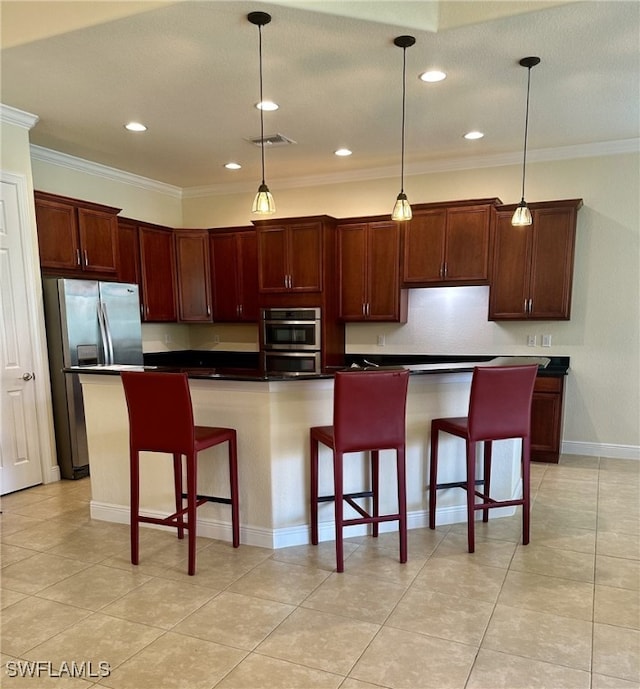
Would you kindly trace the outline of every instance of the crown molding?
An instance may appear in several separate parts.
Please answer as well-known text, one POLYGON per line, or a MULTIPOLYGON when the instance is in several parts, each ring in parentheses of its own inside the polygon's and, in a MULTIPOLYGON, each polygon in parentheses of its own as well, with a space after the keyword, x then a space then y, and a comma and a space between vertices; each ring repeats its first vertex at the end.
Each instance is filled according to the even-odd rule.
POLYGON ((110 180, 123 183, 176 198, 182 198, 182 188, 155 180, 97 163, 42 147, 31 143, 30 148, 32 159, 110 180))
MULTIPOLYGON (((182 188, 107 166, 32 144, 30 148, 33 159, 163 194, 180 199, 204 197, 247 192, 256 189, 253 183, 220 184, 182 188)), ((528 163, 535 163, 640 152, 640 138, 532 150, 528 151, 528 163)), ((514 165, 521 165, 522 152, 507 153, 414 163, 405 166, 405 176, 409 176, 514 165)), ((286 189, 301 188, 389 178, 397 176, 397 165, 385 167, 347 171, 340 173, 270 180, 271 186, 286 189)), ((19 123, 28 123, 33 116, 6 106, 0 106, 0 116, 5 120, 5 109, 9 110, 7 116, 17 118, 19 123)))
POLYGON ((33 128, 40 118, 38 116, 0 103, 0 122, 19 126, 29 130, 33 128))

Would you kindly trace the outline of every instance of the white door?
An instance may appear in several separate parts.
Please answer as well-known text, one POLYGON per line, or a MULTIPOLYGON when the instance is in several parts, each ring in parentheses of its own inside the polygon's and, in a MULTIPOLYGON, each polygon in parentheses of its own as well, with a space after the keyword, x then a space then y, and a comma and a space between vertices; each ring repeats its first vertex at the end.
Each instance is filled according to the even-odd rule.
POLYGON ((34 358, 30 322, 30 311, 27 290, 28 281, 25 269, 25 254, 22 244, 24 215, 20 213, 19 187, 3 179, 1 183, 0 206, 0 391, 0 494, 5 494, 43 482, 36 402, 36 387, 34 379, 34 358))

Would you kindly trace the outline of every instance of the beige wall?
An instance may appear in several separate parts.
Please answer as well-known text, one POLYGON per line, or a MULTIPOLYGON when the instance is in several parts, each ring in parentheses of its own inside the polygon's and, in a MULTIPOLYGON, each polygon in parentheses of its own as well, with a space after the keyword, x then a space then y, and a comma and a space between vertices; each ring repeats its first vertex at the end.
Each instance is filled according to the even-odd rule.
MULTIPOLYGON (((640 262, 639 157, 637 153, 532 163, 528 168, 527 199, 533 201, 583 197, 585 206, 579 211, 572 316, 570 322, 491 323, 486 320, 488 291, 485 287, 411 290, 408 324, 350 325, 347 332, 348 351, 486 354, 570 355, 572 368, 567 381, 564 432, 565 449, 577 453, 638 457, 640 450, 640 323, 639 288, 640 262), (527 334, 552 334, 552 348, 526 347, 527 334), (386 346, 380 349, 376 344, 378 333, 386 336, 386 346)), ((33 160, 34 187, 124 208, 123 214, 153 222, 177 226, 205 227, 249 224, 252 192, 183 199, 167 194, 33 160)), ((285 189, 270 181, 280 217, 325 213, 338 217, 389 212, 397 191, 397 179, 377 179, 359 182, 285 189)), ((498 196, 507 204, 519 200, 520 171, 517 165, 408 176, 405 187, 412 203, 498 196)), ((225 326, 197 326, 190 330, 190 346, 224 348, 225 326), (222 333, 221 344, 214 344, 215 333, 222 333)), ((172 328, 152 328, 150 343, 174 348, 164 337, 172 328)), ((242 340, 243 348, 251 348, 253 330, 237 332, 232 336, 242 340)), ((176 340, 181 345, 186 341, 182 325, 176 340)))

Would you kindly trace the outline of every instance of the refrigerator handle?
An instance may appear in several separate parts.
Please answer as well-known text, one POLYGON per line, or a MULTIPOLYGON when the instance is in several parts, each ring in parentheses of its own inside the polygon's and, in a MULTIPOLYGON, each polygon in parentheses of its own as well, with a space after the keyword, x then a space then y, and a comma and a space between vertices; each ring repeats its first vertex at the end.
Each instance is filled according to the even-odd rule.
POLYGON ((112 356, 110 355, 109 342, 110 338, 108 334, 108 325, 106 319, 106 314, 102 302, 99 302, 97 312, 101 343, 104 356, 104 364, 108 365, 112 363, 112 356))
POLYGON ((108 312, 106 304, 105 305, 103 301, 101 304, 103 313, 103 320, 105 329, 106 341, 108 352, 109 364, 115 364, 114 357, 113 343, 108 317, 108 312))

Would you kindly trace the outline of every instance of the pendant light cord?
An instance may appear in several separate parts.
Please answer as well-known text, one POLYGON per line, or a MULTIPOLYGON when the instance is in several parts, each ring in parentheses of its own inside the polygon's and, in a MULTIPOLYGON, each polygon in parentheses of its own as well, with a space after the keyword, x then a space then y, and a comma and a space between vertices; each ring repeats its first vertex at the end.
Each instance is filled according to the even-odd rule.
POLYGON ((404 193, 404 167, 405 145, 405 111, 406 89, 406 47, 403 47, 403 75, 402 98, 402 121, 401 144, 401 193, 404 193))
POLYGON ((531 68, 529 65, 528 69, 527 90, 525 124, 524 136, 523 159, 522 188, 522 201, 524 201, 525 184, 526 164, 527 146, 528 130, 529 108, 530 84, 531 68))
POLYGON ((264 141, 263 106, 262 108, 263 100, 263 83, 262 60, 262 25, 258 25, 259 33, 259 75, 260 97, 259 110, 260 108, 261 144, 261 157, 262 179, 262 185, 265 185, 265 166, 264 141))

